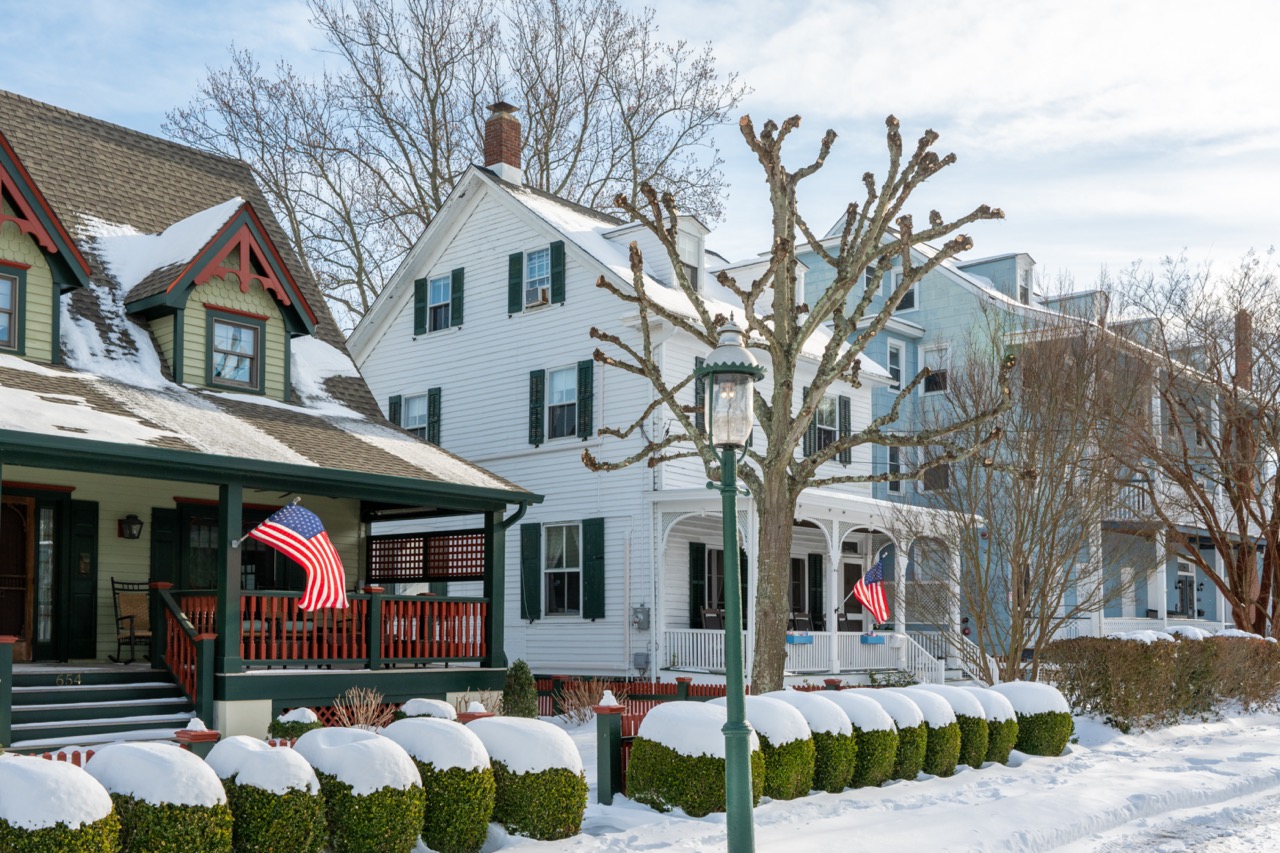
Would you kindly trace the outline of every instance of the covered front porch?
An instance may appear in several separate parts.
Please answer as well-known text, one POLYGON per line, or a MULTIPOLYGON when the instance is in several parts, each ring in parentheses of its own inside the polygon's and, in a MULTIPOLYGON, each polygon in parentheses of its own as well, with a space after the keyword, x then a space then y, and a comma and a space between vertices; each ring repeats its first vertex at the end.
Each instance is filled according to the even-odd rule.
MULTIPOLYGON (((893 515, 901 507, 846 492, 813 489, 802 498, 793 529, 789 594, 790 616, 785 669, 792 676, 844 675, 856 680, 904 671, 920 682, 942 682, 948 665, 946 644, 921 644, 919 633, 959 622, 946 603, 955 597, 938 594, 947 576, 926 571, 923 550, 952 559, 936 540, 899 541, 891 531, 893 515), (855 584, 878 562, 883 573, 884 593, 891 609, 891 621, 879 625, 852 593, 855 584), (942 619, 925 604, 942 601, 942 619)), ((723 672, 725 663, 723 545, 722 518, 702 491, 657 494, 653 508, 662 576, 655 669, 666 675, 723 672)), ((757 519, 753 500, 741 500, 738 519, 740 558, 744 567, 745 644, 748 672, 754 655, 757 519)))
MULTIPOLYGON (((186 451, 9 433, 0 435, 0 488, 4 512, 0 527, 5 602, 0 633, 12 637, 3 656, 63 666, 69 675, 112 657, 171 672, 201 718, 226 734, 263 734, 271 717, 289 706, 326 706, 350 686, 374 687, 390 702, 500 687, 507 666, 503 651, 504 546, 508 507, 541 499, 528 493, 302 465, 213 456, 186 451), (244 534, 294 498, 319 516, 342 561, 350 607, 306 612, 299 608, 305 574, 298 564, 244 534), (467 519, 455 530, 431 535, 373 536, 369 525, 385 517, 467 519), (145 598, 144 612, 123 617, 113 584, 133 583, 145 598), (429 582, 438 594, 388 595, 390 583, 429 582), (444 594, 452 581, 469 581, 473 596, 444 594), (128 535, 124 521, 141 521, 142 535, 128 535)), ((11 743, 11 732, 0 731, 0 744, 11 743)), ((0 690, 0 705, 12 703, 0 690)))

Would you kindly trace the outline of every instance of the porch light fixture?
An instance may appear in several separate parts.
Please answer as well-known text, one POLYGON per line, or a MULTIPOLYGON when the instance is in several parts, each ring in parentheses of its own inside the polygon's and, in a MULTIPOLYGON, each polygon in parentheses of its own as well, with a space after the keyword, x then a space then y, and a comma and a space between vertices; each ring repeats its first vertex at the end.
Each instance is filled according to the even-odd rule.
POLYGON ((723 728, 726 746, 726 822, 729 853, 754 851, 749 742, 751 730, 745 721, 745 691, 742 610, 737 533, 737 454, 745 448, 753 429, 754 383, 763 377, 764 371, 746 347, 744 331, 730 320, 719 332, 719 343, 696 374, 708 384, 705 415, 713 446, 721 452, 721 474, 719 483, 708 483, 708 487, 719 491, 722 497, 723 565, 725 584, 725 639, 727 720, 723 728))
POLYGON ((131 540, 139 540, 142 534, 144 523, 135 513, 130 513, 123 518, 118 520, 118 537, 131 540))

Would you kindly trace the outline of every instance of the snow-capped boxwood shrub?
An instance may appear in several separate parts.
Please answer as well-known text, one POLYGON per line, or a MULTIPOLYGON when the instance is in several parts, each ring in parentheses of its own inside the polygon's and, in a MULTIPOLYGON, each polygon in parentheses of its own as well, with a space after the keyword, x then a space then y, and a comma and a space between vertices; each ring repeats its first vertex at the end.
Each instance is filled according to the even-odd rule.
POLYGON ((413 698, 404 703, 394 714, 396 720, 419 717, 439 718, 452 721, 457 719, 457 712, 451 704, 443 700, 423 698, 413 698))
POLYGON ((300 707, 280 715, 271 721, 268 726, 268 736, 272 738, 295 740, 308 731, 324 727, 313 710, 306 707, 300 707))
MULTIPOLYGON (((627 790, 629 798, 663 812, 677 807, 694 818, 725 811, 725 743, 722 728, 727 720, 724 707, 698 702, 669 702, 654 707, 643 719, 633 745, 627 769, 627 790)), ((763 790, 766 771, 758 737, 754 731, 749 736, 753 803, 758 802, 763 790)))
POLYGON ((261 740, 244 736, 232 736, 217 742, 205 760, 222 781, 233 817, 233 846, 236 853, 318 853, 323 849, 326 836, 324 802, 320 794, 320 785, 313 768, 293 749, 273 748, 261 740))
POLYGON ((417 769, 406 751, 393 741, 373 732, 350 728, 323 728, 304 733, 293 748, 315 768, 324 799, 328 840, 333 853, 364 853, 369 850, 384 853, 407 853, 415 847, 423 823, 425 797, 417 769))
POLYGON ((1017 741, 1018 729, 1017 717, 1012 705, 1002 694, 983 687, 965 685, 962 689, 971 693, 982 705, 988 725, 988 746, 986 761, 1007 765, 1009 756, 1017 741))
POLYGON ((122 853, 147 853, 172 850, 187 853, 229 853, 232 849, 232 815, 223 786, 216 773, 198 756, 173 744, 143 742, 111 744, 102 748, 85 764, 85 770, 102 784, 111 796, 121 825, 120 841, 122 853))
POLYGON ((114 853, 119 850, 120 825, 109 794, 97 780, 80 768, 65 762, 50 761, 36 757, 2 754, 0 758, 0 851, 16 853, 114 853))
POLYGON ((478 737, 464 726, 454 721, 426 716, 420 716, 394 722, 383 731, 384 735, 399 744, 412 758, 421 778, 426 804, 422 837, 427 846, 439 853, 476 853, 484 845, 495 804, 495 781, 488 754, 478 737))
POLYGON ((822 694, 824 698, 836 703, 850 719, 857 742, 856 760, 854 772, 851 782, 852 787, 878 786, 892 777, 897 755, 898 735, 893 719, 883 707, 871 699, 848 691, 827 691, 822 694))
MULTIPOLYGON (((763 795, 774 799, 789 800, 808 794, 813 787, 815 762, 815 749, 811 733, 804 716, 791 705, 768 696, 746 696, 745 713, 746 719, 759 737, 765 768, 765 777, 763 795)), ((710 704, 726 706, 728 701, 723 697, 711 700, 710 704)))
POLYGON ((926 747, 922 771, 928 774, 944 777, 953 775, 960 753, 961 735, 954 711, 949 703, 936 694, 924 691, 917 687, 903 688, 885 688, 907 696, 919 707, 924 717, 926 730, 926 747))
POLYGON ((472 721, 466 725, 480 740, 489 756, 497 790, 492 818, 513 833, 543 840, 553 840, 571 837, 579 833, 587 799, 587 785, 577 747, 562 729, 544 721, 517 717, 488 717, 472 721))
POLYGON ((864 697, 876 702, 892 717, 898 733, 898 743, 892 775, 892 779, 915 780, 922 769, 927 743, 927 733, 923 714, 918 706, 909 697, 892 692, 885 688, 851 688, 840 692, 864 697))
POLYGON ((511 716, 531 718, 538 718, 537 692, 535 680, 527 663, 521 659, 517 659, 509 666, 503 689, 502 700, 504 714, 511 716))
POLYGON ((841 708, 818 693, 809 693, 783 689, 763 695, 786 702, 802 713, 813 735, 815 754, 814 788, 832 793, 838 792, 849 786, 856 764, 857 744, 849 718, 841 708))
POLYGON ((1062 753, 1074 729, 1069 707, 1063 695, 1053 686, 1032 682, 1012 682, 994 686, 990 689, 1004 696, 1012 705, 1018 719, 1018 734, 1015 748, 1030 755, 1057 756, 1062 753))
POLYGON ((989 743, 989 728, 984 707, 973 694, 959 687, 944 685, 922 684, 913 689, 925 690, 936 694, 948 702, 954 712, 960 732, 960 748, 958 763, 974 768, 980 767, 986 759, 989 743))

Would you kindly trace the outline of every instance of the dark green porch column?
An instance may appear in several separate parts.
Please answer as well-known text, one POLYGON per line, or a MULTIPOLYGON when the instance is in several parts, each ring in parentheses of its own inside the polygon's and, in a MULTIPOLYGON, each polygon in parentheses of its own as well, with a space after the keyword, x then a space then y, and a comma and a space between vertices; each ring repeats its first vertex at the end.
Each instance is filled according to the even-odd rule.
POLYGON ((216 672, 238 672, 242 669, 240 600, 241 574, 241 553, 238 547, 233 547, 233 541, 242 537, 243 491, 240 483, 228 483, 219 486, 218 528, 219 534, 219 565, 224 568, 217 586, 217 614, 216 672))
POLYGON ((502 522, 502 511, 485 513, 484 535, 485 539, 484 556, 485 567, 482 594, 488 601, 484 627, 487 653, 481 664, 486 667, 505 668, 508 664, 504 648, 505 582, 505 538, 506 528, 502 522))

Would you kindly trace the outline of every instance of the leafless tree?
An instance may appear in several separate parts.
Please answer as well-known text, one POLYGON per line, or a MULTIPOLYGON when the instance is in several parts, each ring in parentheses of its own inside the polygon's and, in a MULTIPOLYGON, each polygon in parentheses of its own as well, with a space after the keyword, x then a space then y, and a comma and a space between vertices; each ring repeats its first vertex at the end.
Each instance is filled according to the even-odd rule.
POLYGON ((1240 629, 1280 638, 1280 498, 1276 478, 1280 449, 1280 282, 1273 253, 1247 255, 1226 274, 1215 275, 1208 266, 1194 268, 1183 259, 1166 259, 1157 270, 1136 265, 1118 276, 1118 285, 1139 317, 1116 327, 1151 363, 1152 418, 1149 429, 1131 431, 1121 451, 1131 458, 1148 460, 1148 469, 1134 479, 1173 538, 1185 537, 1182 554, 1220 590, 1240 629), (1208 541, 1212 550, 1201 550, 1198 541, 1208 541), (1196 539, 1178 531, 1199 530, 1196 539))
MULTIPOLYGON (((747 450, 740 477, 755 499, 759 517, 753 690, 779 689, 782 683, 793 519, 802 490, 809 487, 889 479, 867 471, 830 476, 818 468, 857 446, 875 443, 932 448, 911 477, 936 465, 959 460, 979 451, 990 435, 969 442, 967 433, 989 420, 1004 404, 1000 401, 964 420, 909 436, 894 435, 889 429, 928 371, 905 384, 891 411, 806 457, 798 452, 806 430, 827 390, 839 379, 860 385, 858 355, 885 326, 902 297, 926 274, 973 243, 958 230, 975 221, 1002 218, 1003 212, 983 205, 951 221, 931 210, 927 227, 917 231, 905 205, 915 189, 956 160, 931 150, 938 134, 928 130, 905 155, 897 118, 887 118, 888 171, 879 183, 870 171, 863 176, 863 201, 848 205, 843 230, 835 244, 815 234, 797 208, 797 184, 821 170, 836 137, 828 130, 813 163, 789 171, 782 162, 783 143, 800 122, 798 115, 782 123, 766 122, 758 133, 749 116, 740 119, 741 134, 763 168, 772 209, 772 237, 766 268, 756 280, 741 283, 722 271, 717 280, 743 307, 742 321, 755 349, 765 356, 769 377, 757 387, 755 414, 766 443, 747 450), (811 305, 803 304, 797 283, 797 248, 811 250, 835 271, 831 286, 811 305), (833 333, 797 406, 793 402, 803 344, 825 327, 833 333), (898 258, 903 276, 878 313, 868 313, 880 280, 898 258), (938 250, 914 255, 911 247, 938 242, 938 250)), ((675 286, 693 303, 698 319, 673 311, 645 291, 642 255, 634 242, 631 247, 632 287, 623 290, 602 277, 597 284, 639 310, 641 339, 638 346, 593 327, 591 334, 610 349, 597 349, 594 358, 604 365, 649 378, 655 401, 626 428, 603 428, 600 434, 624 439, 640 431, 656 409, 664 406, 679 426, 625 459, 606 461, 584 451, 584 463, 596 470, 613 470, 643 461, 652 466, 672 459, 701 458, 711 479, 719 479, 718 459, 693 414, 676 398, 693 379, 665 376, 655 355, 653 325, 669 324, 711 348, 727 318, 711 310, 684 270, 677 247, 679 213, 674 197, 642 184, 643 204, 621 196, 616 203, 658 237, 675 272, 675 286)))
POLYGON ((301 76, 283 59, 268 71, 251 52, 232 49, 229 66, 210 71, 194 101, 169 113, 165 131, 187 144, 246 160, 255 170, 268 197, 346 326, 359 320, 482 147, 485 105, 506 98, 523 108, 525 174, 527 183, 589 206, 608 208, 619 193, 634 204, 643 182, 680 194, 687 209, 713 222, 720 215, 725 187, 713 134, 746 93, 734 74, 720 75, 710 45, 700 48, 659 38, 652 11, 634 12, 611 0, 309 0, 314 21, 333 59, 324 75, 301 76))
MULTIPOLYGON (((1017 351, 1010 408, 999 416, 1000 431, 982 453, 950 464, 944 476, 928 477, 922 502, 942 512, 923 517, 905 508, 894 516, 898 537, 944 547, 916 547, 914 578, 906 582, 908 620, 939 627, 954 651, 981 669, 984 679, 1016 680, 1027 670, 1035 677, 1046 645, 1144 582, 1163 555, 1148 523, 1127 521, 1103 535, 1102 521, 1114 518, 1131 468, 1110 451, 1129 430, 1127 419, 1143 420, 1148 374, 1144 365, 1127 358, 1104 328, 1089 320, 1019 308, 1013 313, 988 311, 982 335, 972 334, 949 374, 946 401, 921 413, 926 431, 942 422, 969 421, 995 406, 1006 392, 1000 364, 1007 347, 1017 351), (954 620, 967 616, 972 641, 987 654, 971 656, 954 620)), ((971 427, 961 439, 976 443, 983 433, 971 427)))

